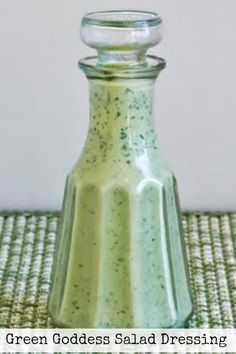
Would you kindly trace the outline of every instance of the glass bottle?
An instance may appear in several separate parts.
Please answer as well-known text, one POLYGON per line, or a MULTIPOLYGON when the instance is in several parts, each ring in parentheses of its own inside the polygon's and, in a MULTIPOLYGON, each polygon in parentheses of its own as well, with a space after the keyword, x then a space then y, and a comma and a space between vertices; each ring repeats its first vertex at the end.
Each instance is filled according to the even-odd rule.
POLYGON ((49 308, 54 324, 60 327, 89 328, 125 327, 142 328, 163 328, 184 326, 192 311, 192 305, 178 199, 175 178, 162 160, 154 130, 153 97, 155 80, 160 72, 165 66, 165 60, 154 56, 146 55, 147 49, 157 44, 161 38, 162 21, 156 13, 125 11, 110 11, 87 14, 82 20, 81 37, 86 44, 97 50, 98 56, 86 58, 80 61, 80 67, 85 73, 89 81, 90 99, 90 121, 88 133, 84 148, 79 160, 67 178, 63 207, 63 212, 55 259, 49 308))

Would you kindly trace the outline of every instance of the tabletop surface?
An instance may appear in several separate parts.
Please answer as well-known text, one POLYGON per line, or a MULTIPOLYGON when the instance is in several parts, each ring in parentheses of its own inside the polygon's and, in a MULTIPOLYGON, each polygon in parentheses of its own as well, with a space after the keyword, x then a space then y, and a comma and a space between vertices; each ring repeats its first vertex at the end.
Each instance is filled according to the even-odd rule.
MULTIPOLYGON (((54 248, 60 214, 59 212, 13 212, 1 211, 0 216, 0 327, 47 328, 52 326, 47 310, 47 304, 50 286, 50 277, 53 260, 54 248)), ((189 327, 234 328, 236 324, 236 213, 205 213, 187 212, 182 215, 193 294, 195 311, 189 327)))

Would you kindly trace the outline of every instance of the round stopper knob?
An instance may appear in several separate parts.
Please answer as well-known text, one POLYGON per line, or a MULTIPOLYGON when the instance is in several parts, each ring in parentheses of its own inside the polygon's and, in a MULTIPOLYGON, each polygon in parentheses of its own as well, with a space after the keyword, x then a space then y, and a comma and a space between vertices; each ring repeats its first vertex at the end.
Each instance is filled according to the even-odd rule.
POLYGON ((145 54, 148 48, 154 46, 159 43, 162 37, 162 21, 158 14, 150 12, 136 11, 106 11, 102 12, 89 13, 82 18, 81 37, 84 43, 98 51, 98 61, 103 62, 118 62, 121 58, 125 61, 132 61, 135 51, 136 53, 135 58, 140 62, 144 60, 145 54))

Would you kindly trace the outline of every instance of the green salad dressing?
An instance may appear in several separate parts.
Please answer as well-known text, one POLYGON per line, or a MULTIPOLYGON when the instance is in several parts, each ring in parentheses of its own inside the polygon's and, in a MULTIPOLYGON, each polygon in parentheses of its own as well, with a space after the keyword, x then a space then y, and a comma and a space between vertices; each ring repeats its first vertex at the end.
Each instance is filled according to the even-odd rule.
POLYGON ((154 81, 163 65, 154 72, 143 76, 143 71, 126 72, 115 67, 101 69, 82 66, 89 78, 90 94, 90 122, 85 146, 78 162, 68 176, 64 199, 61 227, 56 253, 53 282, 49 307, 54 322, 57 326, 82 328, 113 327, 154 327, 158 328, 183 326, 191 313, 192 307, 183 241, 175 179, 161 158, 154 129, 153 100, 154 81))

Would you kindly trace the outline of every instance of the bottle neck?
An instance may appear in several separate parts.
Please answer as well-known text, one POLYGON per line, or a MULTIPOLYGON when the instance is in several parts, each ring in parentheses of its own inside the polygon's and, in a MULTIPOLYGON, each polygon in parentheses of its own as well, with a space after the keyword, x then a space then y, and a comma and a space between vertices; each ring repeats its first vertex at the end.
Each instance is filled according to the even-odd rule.
POLYGON ((108 65, 112 67, 112 66, 123 67, 128 67, 147 66, 148 64, 147 65, 146 51, 134 50, 124 51, 126 50, 120 51, 105 50, 101 50, 99 51, 98 52, 98 60, 97 65, 106 67, 108 65))
POLYGON ((102 156, 104 160, 108 157, 121 159, 125 159, 127 163, 135 156, 139 156, 157 149, 157 144, 154 130, 153 107, 153 93, 154 79, 117 80, 95 80, 89 79, 90 93, 90 118, 89 131, 85 147, 85 152, 102 156))

